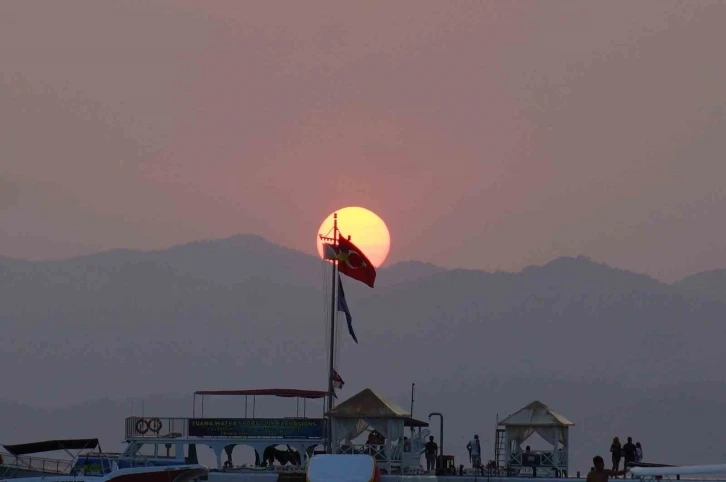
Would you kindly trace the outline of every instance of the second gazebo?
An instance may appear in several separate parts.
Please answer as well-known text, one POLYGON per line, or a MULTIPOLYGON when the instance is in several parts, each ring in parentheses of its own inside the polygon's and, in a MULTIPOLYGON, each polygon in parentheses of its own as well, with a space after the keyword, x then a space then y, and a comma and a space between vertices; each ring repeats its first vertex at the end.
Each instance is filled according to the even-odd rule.
POLYGON ((499 452, 503 450, 507 473, 515 475, 522 473, 525 468, 536 471, 537 475, 546 475, 542 472, 552 472, 555 477, 567 477, 569 456, 569 428, 575 424, 539 401, 535 401, 499 422, 496 446, 499 452), (538 451, 531 451, 523 450, 522 446, 528 438, 536 433, 552 446, 552 450, 538 451))

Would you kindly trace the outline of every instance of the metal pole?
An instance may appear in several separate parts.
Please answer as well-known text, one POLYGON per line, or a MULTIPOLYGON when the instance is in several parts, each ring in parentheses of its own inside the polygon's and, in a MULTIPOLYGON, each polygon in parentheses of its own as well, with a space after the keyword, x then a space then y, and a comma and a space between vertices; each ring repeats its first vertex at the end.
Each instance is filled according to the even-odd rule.
MULTIPOLYGON (((333 259, 332 266, 331 306, 330 319, 329 371, 328 378, 328 410, 329 412, 333 409, 334 388, 333 384, 334 376, 335 324, 336 316, 337 265, 336 261, 333 259)), ((328 447, 329 453, 333 454, 333 448, 332 417, 328 416, 328 447)), ((337 246, 338 231, 337 224, 337 213, 334 214, 333 239, 333 247, 337 246)))
POLYGON ((429 420, 434 416, 440 416, 440 434, 439 455, 441 460, 443 464, 444 448, 444 437, 443 439, 444 431, 444 422, 443 415, 438 412, 433 412, 429 414, 429 420))
POLYGON ((414 397, 414 393, 415 383, 412 383, 411 388, 411 404, 410 415, 412 419, 413 417, 414 397))

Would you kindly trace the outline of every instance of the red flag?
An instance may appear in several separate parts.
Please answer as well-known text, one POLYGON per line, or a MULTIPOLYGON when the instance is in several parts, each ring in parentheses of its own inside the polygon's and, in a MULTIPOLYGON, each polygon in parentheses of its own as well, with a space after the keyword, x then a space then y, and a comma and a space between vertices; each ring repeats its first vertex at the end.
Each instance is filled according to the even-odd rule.
POLYGON ((337 250, 338 267, 340 272, 373 288, 375 283, 376 273, 375 269, 370 261, 363 252, 341 234, 337 250))
POLYGON ((336 370, 333 370, 333 385, 335 389, 342 389, 344 384, 344 382, 336 370))

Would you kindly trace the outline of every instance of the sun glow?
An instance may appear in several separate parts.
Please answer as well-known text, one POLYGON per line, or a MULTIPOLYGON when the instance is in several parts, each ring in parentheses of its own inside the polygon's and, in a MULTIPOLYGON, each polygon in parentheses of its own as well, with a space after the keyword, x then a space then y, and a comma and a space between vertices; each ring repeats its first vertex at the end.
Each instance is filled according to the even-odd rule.
MULTIPOLYGON (((347 207, 336 211, 338 215, 338 227, 343 236, 351 236, 351 240, 369 259, 376 268, 383 264, 390 250, 390 233, 385 223, 381 218, 371 211, 361 207, 347 207)), ((319 229, 319 234, 326 236, 332 236, 334 213, 331 213, 323 222, 319 229)), ((318 254, 323 258, 323 245, 318 235, 316 239, 318 254)))

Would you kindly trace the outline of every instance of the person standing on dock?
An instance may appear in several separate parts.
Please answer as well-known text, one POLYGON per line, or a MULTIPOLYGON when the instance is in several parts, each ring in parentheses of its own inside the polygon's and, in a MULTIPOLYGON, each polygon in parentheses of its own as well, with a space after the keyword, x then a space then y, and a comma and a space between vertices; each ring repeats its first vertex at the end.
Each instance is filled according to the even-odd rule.
POLYGON ((604 465, 604 459, 600 456, 594 456, 593 461, 594 469, 587 475, 586 482, 607 482, 610 477, 616 477, 616 479, 618 475, 624 475, 626 471, 605 470, 604 465))
POLYGON ((425 451, 427 466, 427 471, 436 470, 436 461, 438 453, 438 446, 434 441, 434 437, 430 435, 429 440, 425 445, 425 451))
POLYGON ((643 460, 643 454, 642 447, 640 442, 635 443, 636 451, 636 460, 635 458, 636 463, 641 463, 643 460))
POLYGON ((623 446, 622 451, 624 459, 624 469, 627 470, 628 466, 636 462, 636 447, 632 441, 632 437, 627 437, 627 443, 623 446))
POLYGON ((466 447, 469 452, 470 458, 471 463, 473 468, 479 468, 481 465, 481 449, 480 442, 478 437, 475 433, 474 439, 469 442, 466 447))
POLYGON ((622 455, 622 449, 621 444, 618 437, 614 437, 613 441, 610 448, 610 451, 612 455, 612 465, 613 463, 612 470, 614 471, 618 471, 620 462, 622 455))

